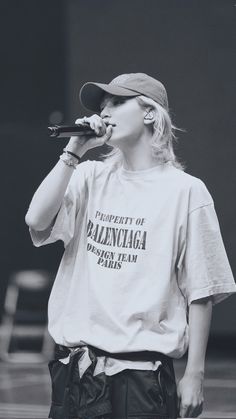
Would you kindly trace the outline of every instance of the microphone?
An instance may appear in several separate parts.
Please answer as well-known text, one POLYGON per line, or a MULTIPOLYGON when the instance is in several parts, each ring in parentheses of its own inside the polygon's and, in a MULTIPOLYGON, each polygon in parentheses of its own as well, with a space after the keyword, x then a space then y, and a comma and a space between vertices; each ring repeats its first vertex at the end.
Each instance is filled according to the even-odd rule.
MULTIPOLYGON (((70 125, 59 125, 49 126, 48 129, 49 136, 53 138, 62 138, 74 136, 84 135, 88 137, 88 138, 93 136, 102 136, 106 133, 102 133, 99 135, 97 135, 95 131, 91 128, 88 122, 83 122, 83 124, 81 125, 77 125, 77 124, 69 126, 70 125)), ((112 124, 105 123, 106 127, 112 124)))

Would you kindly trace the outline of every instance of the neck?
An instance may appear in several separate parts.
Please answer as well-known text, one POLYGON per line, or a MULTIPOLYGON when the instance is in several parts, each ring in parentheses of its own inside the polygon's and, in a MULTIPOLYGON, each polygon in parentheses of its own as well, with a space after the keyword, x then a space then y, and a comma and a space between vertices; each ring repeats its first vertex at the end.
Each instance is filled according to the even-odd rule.
POLYGON ((130 170, 135 171, 148 169, 158 165, 158 161, 156 157, 152 156, 151 151, 151 149, 149 141, 148 142, 146 137, 143 141, 137 142, 136 141, 135 146, 124 149, 126 150, 121 150, 123 155, 123 166, 126 170, 130 170))

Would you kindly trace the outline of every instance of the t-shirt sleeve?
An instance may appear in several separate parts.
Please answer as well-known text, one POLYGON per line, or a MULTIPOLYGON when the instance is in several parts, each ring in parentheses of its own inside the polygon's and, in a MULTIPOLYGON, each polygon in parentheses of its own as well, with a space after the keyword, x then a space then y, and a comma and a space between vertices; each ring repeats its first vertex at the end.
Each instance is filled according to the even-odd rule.
POLYGON ((30 227, 29 228, 29 232, 34 246, 38 247, 62 240, 65 248, 74 236, 76 217, 80 207, 87 195, 86 190, 88 187, 88 181, 93 161, 86 161, 79 164, 73 173, 69 182, 64 196, 59 210, 53 221, 49 227, 42 231, 38 231, 30 227))
POLYGON ((189 306, 192 301, 211 296, 213 305, 220 302, 236 291, 236 286, 225 248, 218 220, 213 201, 211 203, 195 208, 188 214, 188 218, 186 238, 183 248, 182 261, 178 276, 178 280, 180 288, 186 299, 189 306))

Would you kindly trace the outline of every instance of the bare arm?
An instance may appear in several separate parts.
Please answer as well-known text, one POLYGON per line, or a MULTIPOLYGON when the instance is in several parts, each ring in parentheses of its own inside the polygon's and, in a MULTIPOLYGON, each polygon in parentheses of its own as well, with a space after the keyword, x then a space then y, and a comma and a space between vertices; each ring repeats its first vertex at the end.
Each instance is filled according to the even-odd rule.
POLYGON ((47 228, 51 224, 59 209, 67 187, 70 179, 72 175, 74 168, 66 165, 60 159, 37 189, 33 197, 28 210, 26 214, 25 219, 26 223, 31 227, 39 231, 47 228))
POLYGON ((204 298, 191 302, 189 309, 189 344, 187 364, 184 375, 178 384, 179 412, 180 417, 197 417, 202 412, 203 402, 203 383, 205 367, 205 358, 208 338, 209 334, 212 312, 212 303, 211 298, 204 298))
MULTIPOLYGON (((24 221, 31 227, 38 231, 44 230, 50 226, 59 210, 66 190, 74 169, 66 165, 63 161, 59 160, 40 185, 36 191, 32 199, 24 221)), ((88 140, 87 138, 82 136, 78 137, 71 137, 71 138, 66 148, 81 157, 91 148, 103 145, 110 137, 112 132, 111 125, 106 130, 106 125, 98 115, 94 115, 87 119, 92 129, 94 129, 98 137, 96 135, 88 140)), ((79 123, 79 118, 75 123, 79 123)))

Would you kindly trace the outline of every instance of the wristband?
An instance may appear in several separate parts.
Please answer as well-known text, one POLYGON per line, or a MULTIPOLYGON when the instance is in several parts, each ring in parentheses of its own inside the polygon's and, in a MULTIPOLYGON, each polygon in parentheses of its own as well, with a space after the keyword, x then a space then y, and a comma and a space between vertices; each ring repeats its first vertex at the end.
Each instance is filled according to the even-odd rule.
POLYGON ((79 163, 81 161, 81 157, 80 157, 76 154, 70 151, 65 148, 63 150, 64 153, 67 153, 76 158, 78 161, 79 163))

